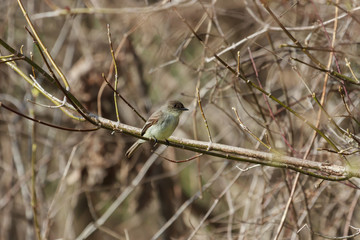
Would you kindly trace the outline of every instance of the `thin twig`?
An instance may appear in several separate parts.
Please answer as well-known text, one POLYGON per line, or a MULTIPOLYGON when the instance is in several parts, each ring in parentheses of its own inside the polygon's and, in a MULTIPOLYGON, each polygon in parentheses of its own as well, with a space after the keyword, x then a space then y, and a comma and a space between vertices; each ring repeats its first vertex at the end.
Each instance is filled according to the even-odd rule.
MULTIPOLYGON (((39 217, 38 212, 38 204, 36 190, 36 154, 37 150, 36 135, 36 124, 32 123, 30 124, 32 132, 31 133, 32 137, 31 138, 32 142, 31 151, 31 204, 33 212, 33 222, 36 235, 37 239, 40 240, 42 239, 40 232, 39 220, 38 217, 39 217)), ((30 111, 31 116, 34 118, 34 110, 33 107, 30 111)), ((0 101, 0 105, 1 107, 1 103, 0 101)))
POLYGON ((226 187, 213 202, 213 203, 208 209, 208 210, 204 216, 200 221, 196 228, 192 231, 190 235, 187 239, 188 240, 190 240, 194 238, 196 234, 199 230, 202 225, 203 225, 205 221, 210 215, 214 209, 220 201, 221 198, 229 191, 232 186, 238 179, 243 172, 239 171, 232 180, 228 183, 226 187))
POLYGON ((45 54, 50 61, 52 65, 55 69, 57 73, 58 73, 62 80, 65 85, 66 89, 69 90, 69 85, 64 75, 60 69, 55 62, 45 46, 42 42, 35 29, 21 1, 22 0, 17 0, 18 3, 22 11, 24 16, 32 31, 36 40, 40 45, 45 54))
MULTIPOLYGON (((281 129, 280 125, 276 119, 274 115, 268 100, 267 96, 263 93, 263 97, 268 109, 270 116, 276 124, 278 127, 281 135, 285 143, 290 149, 293 154, 296 154, 296 152, 289 142, 285 135, 284 131, 281 129)), ((263 87, 259 78, 259 75, 257 70, 256 65, 253 58, 250 48, 248 48, 248 53, 249 51, 250 58, 255 74, 258 84, 262 89, 263 87)))
MULTIPOLYGON (((117 90, 118 82, 118 72, 117 65, 115 57, 112 43, 111 38, 110 28, 110 24, 107 24, 107 32, 109 44, 111 54, 114 68, 115 73, 114 76, 115 81, 114 85, 114 89, 117 90)), ((115 91, 113 92, 114 96, 114 99, 115 111, 118 123, 119 122, 120 122, 119 112, 118 109, 117 96, 117 92, 115 91)))
POLYGON ((280 154, 278 153, 280 152, 278 152, 270 146, 265 143, 260 139, 253 133, 251 131, 247 126, 245 126, 241 120, 235 107, 232 107, 232 109, 234 112, 241 128, 248 133, 257 141, 265 147, 270 151, 274 151, 272 152, 280 154))
POLYGON ((274 238, 274 240, 276 240, 279 238, 282 228, 283 228, 286 217, 291 203, 292 203, 295 191, 300 175, 299 171, 296 175, 295 179, 294 179, 290 194, 281 219, 280 223, 277 230, 276 234, 274 238))
POLYGON ((200 110, 205 126, 206 127, 209 140, 209 150, 211 150, 211 143, 213 142, 212 139, 210 131, 207 120, 202 107, 200 95, 199 90, 199 88, 196 88, 197 97, 198 103, 200 110))
POLYGON ((299 229, 298 233, 303 230, 302 229, 306 228, 312 233, 315 235, 319 236, 326 239, 336 240, 351 239, 355 237, 360 235, 360 228, 356 228, 352 226, 350 227, 357 231, 354 234, 346 236, 336 237, 335 237, 324 235, 320 233, 315 232, 311 229, 309 228, 307 224, 306 224, 301 228, 299 229))
POLYGON ((146 121, 146 120, 132 105, 119 93, 115 90, 106 78, 104 74, 102 74, 102 76, 104 80, 114 93, 118 94, 116 95, 118 96, 134 111, 145 123, 146 121))
POLYGON ((212 176, 202 188, 200 192, 200 190, 196 193, 190 198, 182 204, 171 218, 164 224, 162 226, 154 235, 151 239, 154 240, 159 239, 159 238, 169 227, 176 219, 180 217, 180 214, 184 212, 191 204, 201 196, 201 192, 202 192, 209 188, 221 175, 225 169, 228 164, 228 162, 224 162, 221 167, 220 166, 216 173, 212 175, 212 176))
POLYGON ((31 117, 24 114, 14 109, 9 107, 0 101, 0 108, 2 107, 7 110, 16 114, 22 117, 37 123, 54 128, 56 128, 61 130, 79 132, 84 132, 95 131, 99 129, 99 127, 94 128, 90 129, 76 129, 59 126, 42 121, 31 117))
POLYGON ((85 239, 91 235, 98 227, 103 225, 116 210, 121 205, 140 183, 141 181, 145 176, 147 172, 157 159, 158 155, 154 153, 150 156, 141 169, 137 175, 132 181, 130 185, 125 188, 117 198, 109 207, 104 213, 104 214, 95 221, 88 224, 78 236, 75 240, 81 240, 85 239))

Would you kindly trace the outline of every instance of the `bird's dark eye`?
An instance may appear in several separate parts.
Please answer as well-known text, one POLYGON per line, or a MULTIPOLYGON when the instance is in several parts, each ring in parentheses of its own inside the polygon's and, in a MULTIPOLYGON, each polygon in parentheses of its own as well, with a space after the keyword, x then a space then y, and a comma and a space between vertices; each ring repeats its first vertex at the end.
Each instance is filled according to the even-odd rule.
POLYGON ((174 108, 181 109, 179 108, 184 108, 183 104, 182 104, 178 102, 174 104, 174 108))

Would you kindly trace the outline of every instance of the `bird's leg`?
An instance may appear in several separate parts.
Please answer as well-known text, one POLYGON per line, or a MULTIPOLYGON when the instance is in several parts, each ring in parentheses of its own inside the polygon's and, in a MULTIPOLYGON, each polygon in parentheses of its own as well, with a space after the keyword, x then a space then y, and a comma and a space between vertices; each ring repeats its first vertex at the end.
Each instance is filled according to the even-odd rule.
POLYGON ((154 142, 154 146, 156 146, 158 142, 157 138, 153 137, 152 139, 154 142))

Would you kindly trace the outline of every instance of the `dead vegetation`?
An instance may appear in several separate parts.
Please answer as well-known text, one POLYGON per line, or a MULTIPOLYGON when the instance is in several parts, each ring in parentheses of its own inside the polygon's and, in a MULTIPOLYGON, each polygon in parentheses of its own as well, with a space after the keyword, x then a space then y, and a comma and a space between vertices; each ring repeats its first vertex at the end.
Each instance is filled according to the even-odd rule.
POLYGON ((0 175, 0 239, 317 239, 360 235, 359 179, 359 79, 360 5, 355 1, 276 1, 262 2, 253 0, 235 1, 23 1, 23 12, 18 1, 4 0, 0 8, 0 175), (180 99, 191 111, 184 114, 169 146, 149 143, 130 160, 123 155, 136 139, 138 132, 133 127, 141 127, 148 116, 168 99, 180 99), (30 121, 26 117, 45 122, 48 126, 30 121), (117 94, 107 85, 106 80, 117 89, 117 94))

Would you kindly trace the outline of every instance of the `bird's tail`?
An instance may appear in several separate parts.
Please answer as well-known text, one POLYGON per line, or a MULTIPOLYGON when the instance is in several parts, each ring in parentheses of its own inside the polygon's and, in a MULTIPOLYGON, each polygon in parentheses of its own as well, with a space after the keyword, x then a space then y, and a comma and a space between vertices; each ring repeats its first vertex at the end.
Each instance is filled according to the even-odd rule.
POLYGON ((140 139, 138 140, 129 148, 125 154, 127 158, 130 158, 133 154, 135 150, 139 147, 140 147, 141 144, 144 143, 144 140, 140 139))

